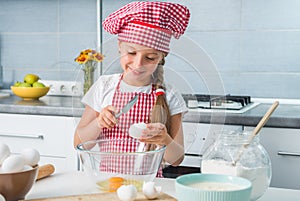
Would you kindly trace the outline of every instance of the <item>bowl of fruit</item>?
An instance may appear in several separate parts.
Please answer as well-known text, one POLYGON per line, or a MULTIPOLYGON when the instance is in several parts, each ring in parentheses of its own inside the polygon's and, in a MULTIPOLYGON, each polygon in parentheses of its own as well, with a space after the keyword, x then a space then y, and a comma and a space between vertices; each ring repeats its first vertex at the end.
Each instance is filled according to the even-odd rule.
POLYGON ((25 100, 33 100, 38 99, 43 96, 45 96, 48 92, 50 88, 51 87, 46 86, 41 82, 39 82, 40 77, 34 74, 27 74, 26 76, 25 74, 24 81, 22 82, 18 82, 20 81, 15 82, 14 86, 11 86, 11 89, 14 94, 19 97, 25 100))

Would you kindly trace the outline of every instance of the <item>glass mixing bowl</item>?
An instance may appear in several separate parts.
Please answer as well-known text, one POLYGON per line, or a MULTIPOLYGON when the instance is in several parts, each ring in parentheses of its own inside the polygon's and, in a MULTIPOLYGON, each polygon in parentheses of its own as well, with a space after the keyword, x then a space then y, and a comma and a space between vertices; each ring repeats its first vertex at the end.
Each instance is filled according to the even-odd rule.
POLYGON ((156 176, 162 161, 166 146, 147 145, 135 139, 115 139, 113 140, 99 140, 89 141, 82 143, 77 146, 77 150, 81 161, 83 171, 96 183, 101 190, 109 192, 115 192, 117 188, 124 184, 132 184, 136 186, 138 190, 141 190, 144 181, 152 181, 156 176))

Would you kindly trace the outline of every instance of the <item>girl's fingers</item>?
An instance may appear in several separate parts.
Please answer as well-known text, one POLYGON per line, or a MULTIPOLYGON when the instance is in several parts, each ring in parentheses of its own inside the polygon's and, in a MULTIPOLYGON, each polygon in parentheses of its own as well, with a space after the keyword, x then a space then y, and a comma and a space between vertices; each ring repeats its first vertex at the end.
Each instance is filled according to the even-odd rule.
POLYGON ((102 128, 111 128, 115 126, 117 122, 117 118, 116 120, 114 113, 116 112, 116 108, 112 106, 108 106, 104 108, 102 108, 104 109, 100 112, 97 120, 98 120, 98 122, 102 128))
POLYGON ((164 144, 164 143, 167 133, 165 125, 164 125, 160 123, 150 123, 152 124, 147 124, 147 128, 143 130, 143 134, 141 138, 139 139, 143 142, 145 142, 153 144, 164 144))
POLYGON ((110 115, 108 116, 113 117, 115 118, 115 114, 116 114, 120 111, 116 110, 118 109, 113 106, 109 105, 105 107, 108 112, 109 110, 110 114, 110 115))
POLYGON ((101 113, 100 113, 97 119, 98 123, 101 127, 102 128, 107 128, 110 126, 106 123, 105 116, 101 113))
POLYGON ((111 119, 106 116, 103 116, 102 121, 103 119, 103 125, 104 123, 105 127, 110 128, 114 126, 116 124, 114 122, 110 120, 111 119))
POLYGON ((166 129, 165 130, 165 125, 164 125, 160 123, 150 123, 152 124, 147 124, 147 128, 143 130, 143 135, 149 137, 150 137, 163 134, 166 129))
POLYGON ((151 130, 164 130, 165 129, 165 125, 161 123, 149 123, 151 124, 147 124, 147 128, 151 130))

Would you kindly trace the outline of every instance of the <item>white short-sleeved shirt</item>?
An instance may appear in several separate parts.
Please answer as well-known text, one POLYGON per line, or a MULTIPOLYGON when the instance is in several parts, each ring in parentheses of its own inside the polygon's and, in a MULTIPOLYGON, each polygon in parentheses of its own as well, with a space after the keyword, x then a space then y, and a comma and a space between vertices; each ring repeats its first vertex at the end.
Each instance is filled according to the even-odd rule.
MULTIPOLYGON (((120 78, 120 74, 114 74, 110 75, 104 75, 100 76, 96 82, 92 86, 82 99, 82 103, 92 108, 96 111, 99 112, 105 107, 112 104, 113 97, 118 83, 120 78)), ((170 111, 170 114, 173 115, 181 113, 186 113, 188 110, 184 100, 180 93, 175 90, 172 86, 168 85, 166 87, 166 97, 170 111)), ((144 86, 140 87, 132 86, 127 84, 123 81, 121 81, 120 86, 120 90, 123 92, 135 92, 150 93, 151 91, 152 85, 144 86)))

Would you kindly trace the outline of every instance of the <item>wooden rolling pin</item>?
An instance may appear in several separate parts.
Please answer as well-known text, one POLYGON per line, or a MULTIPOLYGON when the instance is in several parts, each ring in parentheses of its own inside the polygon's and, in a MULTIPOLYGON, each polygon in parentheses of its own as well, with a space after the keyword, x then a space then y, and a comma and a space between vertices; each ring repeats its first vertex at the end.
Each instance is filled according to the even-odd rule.
POLYGON ((38 171, 38 175, 36 180, 39 180, 44 178, 52 174, 53 172, 54 174, 55 168, 52 164, 45 164, 47 165, 43 165, 39 167, 38 171))

